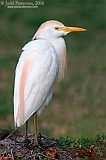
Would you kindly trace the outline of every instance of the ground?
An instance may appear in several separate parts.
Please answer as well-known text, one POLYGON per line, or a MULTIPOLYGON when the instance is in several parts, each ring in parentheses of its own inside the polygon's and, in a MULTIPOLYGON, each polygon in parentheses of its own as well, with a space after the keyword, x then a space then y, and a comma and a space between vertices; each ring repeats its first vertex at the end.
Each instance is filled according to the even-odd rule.
POLYGON ((0 160, 15 160, 13 159, 20 160, 18 159, 27 160, 31 160, 35 159, 36 160, 53 160, 51 159, 60 160, 105 160, 106 158, 106 138, 103 134, 99 135, 95 138, 91 139, 86 138, 72 139, 68 137, 61 137, 57 139, 55 138, 49 137, 39 134, 38 136, 38 140, 39 144, 38 145, 34 143, 34 134, 32 133, 28 134, 28 142, 25 142, 25 132, 24 132, 21 130, 17 129, 16 131, 12 130, 7 131, 9 130, 0 129, 0 160))

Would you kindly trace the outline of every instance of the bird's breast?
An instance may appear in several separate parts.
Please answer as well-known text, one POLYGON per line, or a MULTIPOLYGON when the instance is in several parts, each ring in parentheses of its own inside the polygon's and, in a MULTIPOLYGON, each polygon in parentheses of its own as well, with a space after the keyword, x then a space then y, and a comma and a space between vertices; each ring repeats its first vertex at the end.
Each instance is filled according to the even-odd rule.
POLYGON ((52 41, 52 44, 55 49, 58 59, 59 63, 58 78, 57 76, 58 81, 62 80, 64 77, 65 72, 67 64, 67 58, 66 45, 64 40, 61 36, 61 38, 58 38, 52 41))

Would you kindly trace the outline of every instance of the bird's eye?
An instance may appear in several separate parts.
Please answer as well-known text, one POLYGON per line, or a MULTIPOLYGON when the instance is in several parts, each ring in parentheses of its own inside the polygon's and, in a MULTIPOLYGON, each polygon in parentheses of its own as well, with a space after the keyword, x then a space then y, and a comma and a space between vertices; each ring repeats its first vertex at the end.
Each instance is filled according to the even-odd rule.
POLYGON ((59 30, 59 27, 55 27, 55 30, 59 30))

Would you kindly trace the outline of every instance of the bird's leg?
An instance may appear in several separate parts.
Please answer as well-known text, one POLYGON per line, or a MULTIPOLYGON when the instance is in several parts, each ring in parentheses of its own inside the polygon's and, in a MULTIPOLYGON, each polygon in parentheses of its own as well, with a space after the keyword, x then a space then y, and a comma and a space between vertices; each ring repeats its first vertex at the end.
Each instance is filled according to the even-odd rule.
POLYGON ((26 122, 26 130, 25 137, 25 141, 28 142, 28 119, 26 122))
POLYGON ((38 144, 37 131, 37 114, 35 112, 34 117, 34 128, 35 136, 34 134, 35 143, 38 144))

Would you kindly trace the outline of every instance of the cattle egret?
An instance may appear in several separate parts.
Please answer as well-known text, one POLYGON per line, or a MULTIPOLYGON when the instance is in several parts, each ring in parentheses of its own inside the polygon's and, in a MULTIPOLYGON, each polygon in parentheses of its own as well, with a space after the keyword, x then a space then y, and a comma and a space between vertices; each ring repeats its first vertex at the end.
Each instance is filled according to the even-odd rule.
POLYGON ((35 138, 35 142, 38 143, 37 136, 37 115, 42 111, 45 106, 47 106, 52 97, 55 84, 59 82, 59 81, 63 79, 67 63, 67 59, 66 46, 63 36, 64 36, 71 32, 81 32, 86 31, 86 29, 75 27, 69 27, 65 26, 61 23, 58 21, 54 20, 50 20, 42 24, 38 29, 31 41, 26 44, 22 49, 22 53, 19 59, 16 69, 15 76, 14 97, 14 121, 15 127, 19 127, 25 123, 26 121, 26 138, 27 136, 28 124, 28 120, 33 114, 34 116, 35 138))

